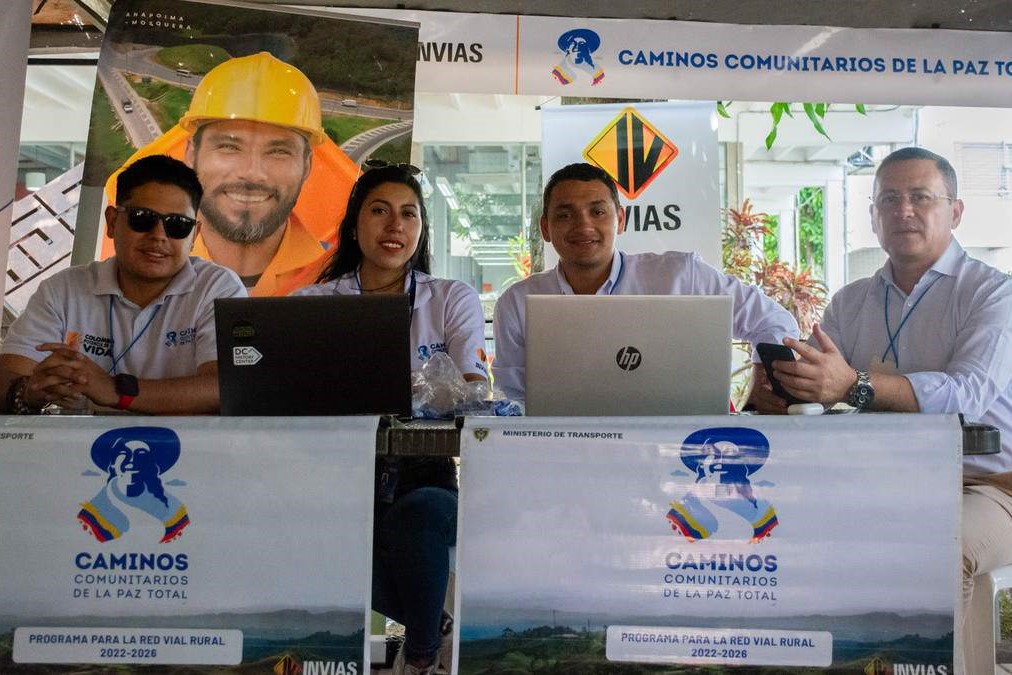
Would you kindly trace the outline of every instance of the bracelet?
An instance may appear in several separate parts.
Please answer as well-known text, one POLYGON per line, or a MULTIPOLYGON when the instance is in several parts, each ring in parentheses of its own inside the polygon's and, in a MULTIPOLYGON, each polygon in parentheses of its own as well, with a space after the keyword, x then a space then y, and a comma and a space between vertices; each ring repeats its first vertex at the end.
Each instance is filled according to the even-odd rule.
POLYGON ((30 376, 24 375, 14 379, 7 392, 6 399, 7 409, 13 414, 17 415, 34 414, 39 414, 42 409, 31 406, 25 399, 25 394, 30 376))

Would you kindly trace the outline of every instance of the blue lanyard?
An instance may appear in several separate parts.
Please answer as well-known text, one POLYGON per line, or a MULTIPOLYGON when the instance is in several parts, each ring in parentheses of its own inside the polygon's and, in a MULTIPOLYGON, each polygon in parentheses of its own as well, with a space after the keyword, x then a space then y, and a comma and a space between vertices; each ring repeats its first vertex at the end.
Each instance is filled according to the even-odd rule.
POLYGON ((117 365, 127 354, 147 330, 160 310, 162 305, 157 305, 148 320, 140 331, 123 351, 119 356, 114 356, 112 349, 115 345, 113 312, 114 296, 109 295, 109 330, 111 343, 110 348, 110 358, 112 358, 112 364, 108 372, 114 375, 117 373, 117 365))
POLYGON ((899 369, 899 362, 896 342, 902 329, 914 311, 927 294, 931 287, 943 276, 940 275, 931 281, 907 312, 903 315, 895 333, 892 333, 889 324, 889 295, 890 283, 885 283, 885 299, 884 304, 885 326, 889 339, 889 343, 881 358, 881 362, 885 362, 888 354, 892 352, 893 357, 896 368, 899 369))

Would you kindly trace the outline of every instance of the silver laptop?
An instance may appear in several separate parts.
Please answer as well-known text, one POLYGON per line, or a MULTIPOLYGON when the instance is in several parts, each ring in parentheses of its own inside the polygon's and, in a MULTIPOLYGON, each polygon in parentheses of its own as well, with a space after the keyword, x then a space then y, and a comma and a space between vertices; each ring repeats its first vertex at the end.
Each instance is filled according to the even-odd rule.
POLYGON ((579 296, 531 295, 526 300, 526 411, 528 415, 551 416, 607 416, 728 414, 730 389, 732 298, 728 296, 579 296))

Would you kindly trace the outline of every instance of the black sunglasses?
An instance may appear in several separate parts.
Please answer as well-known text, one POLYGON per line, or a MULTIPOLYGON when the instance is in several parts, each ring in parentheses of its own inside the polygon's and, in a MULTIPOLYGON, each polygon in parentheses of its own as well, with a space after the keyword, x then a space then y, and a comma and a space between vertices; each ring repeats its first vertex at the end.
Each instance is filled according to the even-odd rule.
POLYGON ((196 224, 196 219, 179 214, 162 214, 156 211, 142 207, 129 207, 116 206, 116 210, 127 215, 127 223, 131 230, 140 233, 151 232, 160 221, 167 236, 174 239, 185 239, 192 231, 196 224))
POLYGON ((366 160, 362 163, 363 171, 367 171, 375 169, 388 168, 393 167, 401 170, 412 176, 416 176, 422 173, 422 170, 418 167, 408 163, 391 163, 381 159, 371 159, 366 160))

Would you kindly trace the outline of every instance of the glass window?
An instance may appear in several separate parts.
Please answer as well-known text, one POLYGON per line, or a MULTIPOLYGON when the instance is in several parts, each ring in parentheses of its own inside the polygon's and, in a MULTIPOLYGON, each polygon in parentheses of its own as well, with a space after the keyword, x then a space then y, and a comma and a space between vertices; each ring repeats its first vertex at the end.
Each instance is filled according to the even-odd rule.
POLYGON ((427 185, 427 200, 433 231, 433 268, 436 275, 459 279, 474 286, 481 293, 488 320, 496 298, 503 289, 530 271, 529 239, 531 223, 537 220, 541 185, 540 146, 519 143, 487 145, 423 145, 423 163, 427 185))

